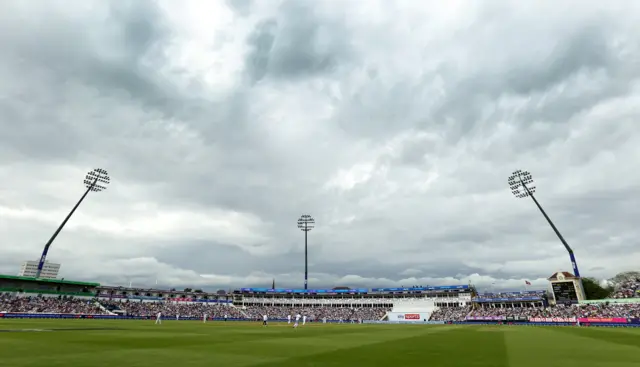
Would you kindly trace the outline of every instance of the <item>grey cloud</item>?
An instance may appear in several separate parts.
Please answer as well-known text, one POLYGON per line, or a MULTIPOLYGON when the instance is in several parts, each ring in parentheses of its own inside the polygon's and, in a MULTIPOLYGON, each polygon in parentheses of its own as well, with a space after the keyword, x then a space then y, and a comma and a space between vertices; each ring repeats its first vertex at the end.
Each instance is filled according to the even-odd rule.
POLYGON ((252 49, 246 60, 247 72, 252 82, 260 81, 268 75, 277 80, 299 79, 332 72, 342 63, 347 61, 351 55, 350 49, 344 35, 347 31, 343 25, 337 21, 326 18, 320 18, 314 11, 312 5, 295 1, 285 1, 279 10, 278 17, 260 22, 247 40, 252 49))
MULTIPOLYGON (((464 282, 521 284, 520 279, 540 279, 569 266, 565 251, 532 202, 511 198, 505 179, 515 168, 531 169, 539 185, 539 198, 577 253, 579 264, 594 276, 607 277, 637 260, 635 187, 640 179, 629 169, 638 154, 637 99, 637 54, 631 48, 624 57, 613 41, 626 22, 609 27, 614 18, 586 18, 558 28, 554 39, 535 33, 541 17, 517 19, 521 38, 549 52, 549 58, 538 63, 522 45, 500 40, 501 28, 513 23, 510 12, 477 20, 496 23, 497 35, 476 24, 455 31, 430 30, 439 41, 408 37, 400 28, 413 24, 389 9, 385 32, 376 31, 350 14, 315 8, 322 5, 286 2, 270 14, 260 14, 252 2, 230 2, 240 25, 231 32, 249 48, 239 69, 244 78, 225 87, 192 70, 174 70, 170 77, 158 72, 178 56, 165 47, 176 27, 155 3, 119 2, 105 9, 109 22, 97 22, 91 14, 75 18, 56 11, 36 28, 5 21, 0 43, 8 56, 0 60, 0 177, 4 183, 0 204, 0 234, 16 244, 0 248, 0 271, 11 273, 28 257, 36 258, 57 223, 43 217, 68 210, 76 198, 75 186, 81 178, 67 177, 68 167, 88 169, 99 163, 109 169, 114 179, 110 190, 86 203, 72 222, 85 224, 65 230, 52 249, 51 259, 63 262, 64 276, 121 283, 128 277, 149 285, 159 275, 165 285, 225 287, 268 285, 274 276, 278 285, 295 286, 302 284, 302 234, 294 225, 302 212, 314 215, 319 226, 310 234, 310 271, 316 287, 330 287, 340 282, 361 286, 464 282), (136 237, 117 227, 119 219, 149 225, 176 211, 202 213, 203 229, 186 226, 170 239, 136 237), (251 242, 213 231, 206 220, 210 209, 253 215, 260 226, 241 230, 260 232, 251 242), (370 178, 344 173, 344 180, 361 180, 351 190, 326 185, 339 171, 370 164, 376 168, 370 178), (103 233, 86 225, 87 217, 104 219, 103 233), (468 64, 456 54, 460 48, 475 58, 468 64), (157 209, 138 211, 139 204, 158 203, 157 209), (176 86, 191 83, 196 86, 191 91, 176 86), (421 58, 406 50, 424 50, 421 58), (211 232, 202 241, 199 230, 211 232), (436 176, 427 186, 427 173, 436 176), (589 113, 599 105, 603 112, 589 113)), ((628 32, 627 46, 638 42, 635 33, 628 32)), ((2 4, 4 16, 19 11, 2 4)))
MULTIPOLYGON (((605 17, 587 21, 567 35, 558 35, 558 39, 551 39, 547 42, 556 45, 550 49, 548 57, 541 62, 527 58, 527 45, 521 43, 533 38, 523 29, 524 39, 513 45, 514 49, 502 49, 501 55, 510 55, 514 61, 500 65, 475 66, 471 71, 461 70, 453 64, 442 63, 434 71, 416 70, 415 76, 393 85, 385 85, 376 79, 372 80, 363 91, 344 102, 343 115, 339 119, 342 128, 353 133, 376 137, 393 130, 400 131, 412 125, 426 131, 441 131, 448 142, 455 143, 470 131, 486 135, 492 134, 494 129, 491 125, 507 117, 503 111, 497 110, 483 122, 481 118, 488 107, 504 96, 527 96, 533 100, 524 106, 518 114, 519 119, 527 122, 519 125, 523 134, 533 134, 528 127, 541 121, 552 124, 558 135, 537 141, 526 140, 524 148, 542 147, 552 139, 566 137, 567 131, 557 126, 597 101, 625 93, 638 74, 619 58, 610 38, 617 32, 612 29, 613 20, 605 17), (567 93, 556 98, 545 98, 546 92, 580 73, 601 73, 609 79, 603 88, 573 94, 567 93), (443 79, 445 87, 443 96, 434 86, 443 79), (416 107, 415 100, 421 101, 422 112, 411 113, 416 107), (379 98, 385 98, 387 103, 381 105, 373 102, 379 98), (367 121, 366 125, 353 124, 354 120, 367 121), (375 90, 384 91, 384 96, 377 96, 375 90), (391 126, 386 122, 391 120, 395 123, 391 126), (430 89, 428 94, 419 92, 430 89)), ((468 42, 479 41, 471 28, 456 40, 468 42)), ((471 46, 468 57, 473 58, 473 52, 483 52, 484 40, 480 40, 479 46, 471 46)))
MULTIPOLYGON (((167 25, 164 21, 164 16, 160 11, 155 2, 146 0, 140 1, 135 1, 115 2, 109 3, 112 17, 111 21, 121 24, 123 34, 122 35, 123 43, 127 51, 131 62, 135 63, 140 62, 143 57, 148 55, 148 51, 158 51, 153 49, 166 38, 170 32, 167 25)), ((157 52, 152 56, 157 57, 161 57, 161 53, 157 52)))
POLYGON ((144 65, 144 61, 162 62, 162 44, 169 35, 169 31, 163 23, 163 17, 154 1, 142 1, 114 2, 107 3, 108 11, 106 20, 90 18, 85 20, 49 18, 31 33, 19 34, 19 44, 12 39, 4 39, 11 45, 18 47, 11 48, 25 65, 36 65, 54 72, 58 82, 63 83, 75 78, 94 85, 102 91, 107 88, 119 91, 125 91, 132 96, 159 102, 165 102, 171 98, 158 90, 158 80, 152 80, 154 64, 144 65), (92 21, 102 25, 108 25, 110 29, 92 28, 92 21))
POLYGON ((278 25, 275 20, 268 20, 260 23, 249 38, 248 43, 252 46, 253 50, 249 55, 246 63, 248 67, 247 72, 253 82, 258 81, 265 77, 268 71, 270 59, 270 55, 272 51, 273 45, 276 38, 276 33, 278 25))
MULTIPOLYGON (((141 107, 152 106, 166 113, 176 98, 158 79, 153 67, 162 61, 162 43, 169 33, 154 2, 148 1, 104 3, 108 8, 106 19, 90 17, 83 19, 50 17, 27 31, 20 29, 5 34, 0 40, 0 45, 8 50, 6 62, 13 68, 19 68, 24 71, 19 87, 7 91, 11 97, 0 100, 2 108, 2 130, 10 134, 6 141, 21 151, 28 151, 32 154, 40 154, 39 158, 65 160, 85 150, 90 150, 102 141, 101 135, 118 125, 119 121, 106 121, 99 126, 87 127, 83 117, 72 113, 56 114, 60 106, 71 105, 77 97, 70 87, 79 82, 96 89, 76 92, 97 92, 95 96, 125 96, 141 102, 141 107), (42 90, 42 83, 47 83, 51 90, 42 90), (21 122, 26 132, 14 127, 21 122), (150 66, 145 60, 154 60, 150 66), (39 150, 34 147, 47 148, 39 150)), ((19 27, 13 20, 5 25, 10 28, 19 27)), ((106 111, 94 111, 99 114, 106 111)))
POLYGON ((611 68, 616 61, 612 51, 610 41, 606 39, 607 25, 613 21, 609 19, 605 21, 599 19, 596 23, 588 24, 565 39, 560 41, 545 63, 539 64, 531 63, 508 71, 507 77, 504 81, 506 85, 502 85, 498 88, 503 91, 526 95, 546 90, 576 73, 589 70, 595 71, 601 68, 611 68))
POLYGON ((226 0, 227 4, 235 11, 239 14, 243 16, 247 16, 251 13, 251 9, 254 2, 253 0, 226 0))

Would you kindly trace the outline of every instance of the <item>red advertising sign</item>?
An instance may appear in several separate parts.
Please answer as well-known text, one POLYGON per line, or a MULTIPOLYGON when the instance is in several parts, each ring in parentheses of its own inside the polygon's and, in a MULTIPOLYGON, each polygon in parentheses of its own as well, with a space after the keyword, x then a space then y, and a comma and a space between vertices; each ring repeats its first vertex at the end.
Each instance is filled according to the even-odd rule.
POLYGON ((169 301, 176 302, 192 302, 195 301, 191 298, 170 298, 169 301))
POLYGON ((625 318, 579 318, 580 323, 627 323, 627 319, 625 318))
POLYGON ((404 314, 405 320, 419 320, 420 318, 420 314, 404 314))

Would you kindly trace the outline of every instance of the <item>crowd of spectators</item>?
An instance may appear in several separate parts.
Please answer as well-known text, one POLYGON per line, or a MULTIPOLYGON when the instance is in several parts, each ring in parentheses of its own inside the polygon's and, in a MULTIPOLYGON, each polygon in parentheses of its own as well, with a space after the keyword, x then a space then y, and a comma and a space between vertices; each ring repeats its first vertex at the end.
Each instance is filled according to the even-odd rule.
MULTIPOLYGON (((186 303, 125 301, 121 302, 92 300, 67 297, 18 297, 7 294, 0 294, 0 312, 43 313, 88 314, 107 314, 111 312, 135 316, 155 316, 159 311, 166 317, 202 318, 205 314, 209 317, 237 319, 236 318, 262 319, 265 314, 270 320, 285 319, 290 315, 294 317, 298 314, 306 316, 308 321, 337 320, 348 321, 361 321, 380 320, 391 309, 378 307, 357 308, 343 307, 311 307, 307 308, 297 307, 253 306, 242 308, 216 303, 186 303)), ((493 317, 497 316, 512 317, 611 318, 640 318, 640 303, 605 303, 599 304, 544 307, 510 308, 486 307, 474 308, 470 306, 465 307, 437 308, 430 316, 430 321, 461 321, 468 317, 493 317)))
POLYGON ((203 317, 207 314, 207 317, 224 318, 246 318, 245 314, 239 309, 226 304, 214 303, 186 303, 164 302, 151 302, 129 301, 118 302, 116 301, 99 301, 106 308, 117 313, 118 309, 126 315, 137 316, 155 316, 160 312, 166 317, 203 317))
POLYGON ((597 305, 588 305, 580 307, 580 312, 578 317, 593 317, 616 318, 640 318, 640 306, 639 302, 634 304, 619 304, 597 305))
POLYGON ((492 308, 488 307, 471 310, 468 315, 470 317, 493 317, 497 316, 512 317, 576 317, 575 312, 577 312, 577 307, 568 307, 561 305, 551 308, 538 308, 534 307, 524 308, 492 308))
POLYGON ((38 313, 54 313, 77 314, 107 314, 107 312, 97 305, 95 301, 84 299, 78 299, 67 297, 63 297, 59 298, 55 297, 17 297, 6 294, 0 294, 0 312, 38 313))
POLYGON ((375 307, 360 308, 338 307, 311 307, 307 308, 297 307, 299 308, 268 306, 250 306, 245 309, 245 313, 252 319, 262 318, 263 315, 267 315, 269 319, 286 319, 290 315, 293 317, 298 314, 302 316, 307 316, 307 320, 313 320, 320 321, 324 319, 331 320, 354 321, 364 320, 369 321, 379 320, 384 317, 389 308, 375 307))
POLYGON ((7 294, 0 296, 0 312, 49 313, 90 314, 120 314, 133 316, 154 317, 160 312, 165 317, 200 318, 205 315, 209 318, 223 318, 236 319, 240 318, 261 319, 265 314, 270 319, 286 319, 289 315, 293 318, 298 314, 306 316, 308 321, 334 320, 351 321, 380 320, 390 310, 386 308, 363 308, 331 307, 299 308, 266 306, 252 306, 244 308, 234 307, 228 304, 210 303, 141 302, 137 301, 113 301, 64 298, 28 297, 18 297, 7 294))
POLYGON ((439 308, 434 311, 430 316, 430 321, 460 321, 465 319, 471 311, 471 307, 453 307, 449 308, 445 307, 446 308, 439 308))
POLYGON ((588 318, 640 318, 640 304, 600 304, 598 305, 574 305, 570 306, 558 305, 554 307, 544 308, 482 308, 472 309, 471 307, 453 308, 441 308, 431 314, 430 321, 463 321, 467 317, 495 317, 499 316, 510 317, 533 317, 588 318))
POLYGON ((545 294, 546 292, 542 290, 538 290, 534 291, 530 291, 508 292, 487 292, 478 294, 477 298, 517 298, 535 296, 540 296, 545 294))
POLYGON ((635 298, 640 297, 640 277, 633 275, 619 284, 617 288, 612 295, 611 298, 621 299, 622 298, 635 298))

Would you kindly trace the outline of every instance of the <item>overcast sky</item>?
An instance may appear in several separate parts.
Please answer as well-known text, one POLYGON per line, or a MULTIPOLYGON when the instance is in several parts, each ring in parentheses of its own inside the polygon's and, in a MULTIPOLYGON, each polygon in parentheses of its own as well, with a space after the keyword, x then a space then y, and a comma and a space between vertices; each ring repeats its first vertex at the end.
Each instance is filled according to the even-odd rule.
POLYGON ((0 11, 0 273, 17 274, 22 261, 39 259, 44 244, 83 192, 83 178, 91 168, 106 168, 113 180, 107 191, 90 194, 51 247, 48 260, 62 263, 61 277, 120 285, 196 286, 211 289, 253 286, 303 287, 304 236, 295 224, 301 214, 312 214, 318 226, 309 233, 310 288, 349 286, 451 285, 471 282, 482 287, 521 289, 527 279, 542 288, 552 272, 572 269, 565 250, 531 200, 512 197, 506 178, 516 169, 530 170, 537 182, 537 197, 574 249, 583 276, 606 278, 625 270, 639 270, 640 172, 640 3, 631 1, 320 1, 89 1, 3 1, 0 11))

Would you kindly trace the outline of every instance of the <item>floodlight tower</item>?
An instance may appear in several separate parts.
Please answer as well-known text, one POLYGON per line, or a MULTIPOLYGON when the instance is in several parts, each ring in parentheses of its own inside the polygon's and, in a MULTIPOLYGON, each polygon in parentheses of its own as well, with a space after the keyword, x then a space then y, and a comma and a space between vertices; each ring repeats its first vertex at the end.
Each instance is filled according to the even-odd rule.
POLYGON ((536 205, 568 252, 575 276, 579 278, 580 275, 576 260, 573 251, 557 228, 546 213, 535 197, 534 194, 536 188, 533 184, 533 180, 531 175, 528 171, 516 170, 508 179, 508 183, 514 195, 518 198, 530 197, 536 205))
POLYGON ((315 222, 313 218, 309 215, 306 214, 301 216, 298 220, 298 228, 304 232, 305 236, 305 263, 304 286, 305 291, 308 287, 308 256, 307 233, 315 227, 315 222))
POLYGON ((66 224, 70 218, 88 194, 90 191, 99 192, 105 190, 110 182, 110 178, 106 170, 98 168, 88 172, 84 180, 84 183, 87 189, 57 229, 49 240, 45 245, 42 255, 40 259, 36 273, 36 278, 39 278, 44 265, 49 248, 57 236, 66 224))

